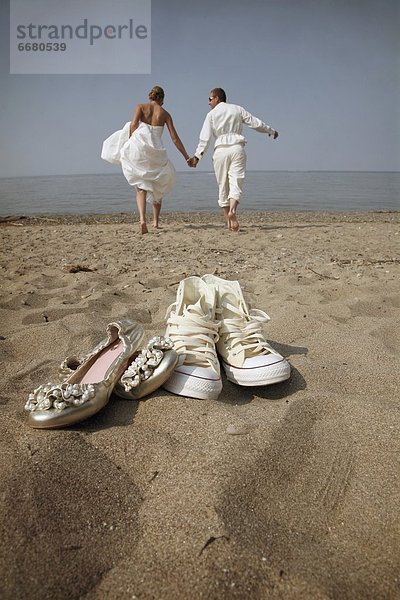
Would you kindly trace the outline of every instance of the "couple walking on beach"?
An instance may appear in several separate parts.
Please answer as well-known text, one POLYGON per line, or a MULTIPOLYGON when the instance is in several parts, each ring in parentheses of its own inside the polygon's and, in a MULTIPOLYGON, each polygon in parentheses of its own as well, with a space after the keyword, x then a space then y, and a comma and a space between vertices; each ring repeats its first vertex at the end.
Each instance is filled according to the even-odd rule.
POLYGON ((161 138, 165 124, 172 140, 187 162, 188 166, 195 168, 214 138, 213 164, 219 190, 218 204, 222 207, 227 227, 232 231, 238 231, 237 207, 240 201, 246 166, 245 139, 242 133, 243 123, 259 132, 268 134, 276 139, 279 132, 263 122, 240 106, 227 103, 225 91, 221 88, 215 88, 210 92, 208 100, 210 111, 205 118, 200 134, 198 146, 193 156, 189 156, 174 126, 171 116, 163 107, 165 93, 161 87, 155 85, 149 93, 149 102, 135 106, 132 121, 125 124, 124 128, 114 133, 103 142, 102 158, 114 164, 121 164, 123 172, 129 184, 136 187, 136 197, 140 223, 140 230, 142 234, 148 233, 146 221, 146 200, 153 201, 153 227, 158 229, 162 198, 174 188, 176 175, 174 167, 169 160, 161 138))

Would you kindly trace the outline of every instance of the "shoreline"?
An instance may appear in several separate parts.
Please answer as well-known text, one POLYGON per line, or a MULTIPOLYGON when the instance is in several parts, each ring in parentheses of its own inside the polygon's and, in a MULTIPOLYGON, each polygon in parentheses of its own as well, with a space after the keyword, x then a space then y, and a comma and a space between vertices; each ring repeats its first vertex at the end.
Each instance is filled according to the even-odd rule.
MULTIPOLYGON (((278 222, 334 222, 395 222, 400 219, 400 210, 396 210, 340 211, 266 211, 244 210, 239 209, 238 216, 241 223, 246 224, 261 222, 262 220, 278 222)), ((85 223, 92 224, 133 223, 137 223, 138 215, 134 212, 127 213, 76 213, 54 214, 16 215, 0 215, 0 225, 11 223, 31 225, 51 223, 56 223, 61 225, 85 223)), ((222 221, 221 211, 217 209, 213 211, 182 212, 174 211, 162 211, 160 221, 165 224, 176 223, 191 223, 191 222, 216 224, 222 221)), ((148 216, 149 222, 151 217, 149 212, 148 216)))

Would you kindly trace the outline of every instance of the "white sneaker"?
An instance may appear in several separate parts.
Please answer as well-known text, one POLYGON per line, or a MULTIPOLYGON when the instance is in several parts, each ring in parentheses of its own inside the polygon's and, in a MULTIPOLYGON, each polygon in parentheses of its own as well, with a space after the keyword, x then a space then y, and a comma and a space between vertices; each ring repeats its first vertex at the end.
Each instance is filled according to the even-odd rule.
POLYGON ((176 394, 201 399, 217 399, 222 389, 222 383, 218 358, 216 352, 215 344, 218 339, 219 322, 215 322, 216 293, 214 289, 206 284, 201 278, 192 276, 181 281, 178 288, 176 302, 167 309, 167 323, 166 336, 172 340, 174 350, 179 354, 179 362, 172 375, 162 386, 167 390, 176 394))
POLYGON ((271 347, 267 342, 264 336, 261 323, 269 321, 269 317, 264 311, 256 309, 249 310, 246 304, 238 281, 227 281, 212 275, 206 275, 201 278, 209 287, 215 289, 217 294, 217 302, 216 315, 221 321, 217 351, 220 356, 228 380, 243 386, 256 386, 267 385, 283 381, 290 377, 290 366, 287 360, 271 347))

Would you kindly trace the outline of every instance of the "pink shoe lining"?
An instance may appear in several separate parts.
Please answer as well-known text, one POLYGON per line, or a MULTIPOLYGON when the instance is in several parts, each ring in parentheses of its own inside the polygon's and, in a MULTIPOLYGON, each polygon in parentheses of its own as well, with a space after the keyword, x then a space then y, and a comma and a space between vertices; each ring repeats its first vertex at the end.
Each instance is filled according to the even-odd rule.
POLYGON ((123 345, 120 339, 102 350, 94 362, 78 383, 97 383, 102 381, 105 379, 105 375, 108 369, 121 353, 123 345))

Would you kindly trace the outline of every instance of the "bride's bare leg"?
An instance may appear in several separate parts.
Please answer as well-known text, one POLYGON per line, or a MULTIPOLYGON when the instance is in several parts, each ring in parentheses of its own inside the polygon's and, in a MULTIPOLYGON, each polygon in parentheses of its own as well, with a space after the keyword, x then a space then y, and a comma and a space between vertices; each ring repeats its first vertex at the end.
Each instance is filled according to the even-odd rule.
POLYGON ((153 228, 157 229, 159 226, 159 217, 161 209, 161 201, 162 203, 161 199, 159 202, 153 202, 152 209, 153 207, 153 228))
POLYGON ((143 234, 148 233, 146 222, 146 191, 141 189, 137 188, 136 195, 137 206, 139 215, 140 227, 140 233, 143 234))

